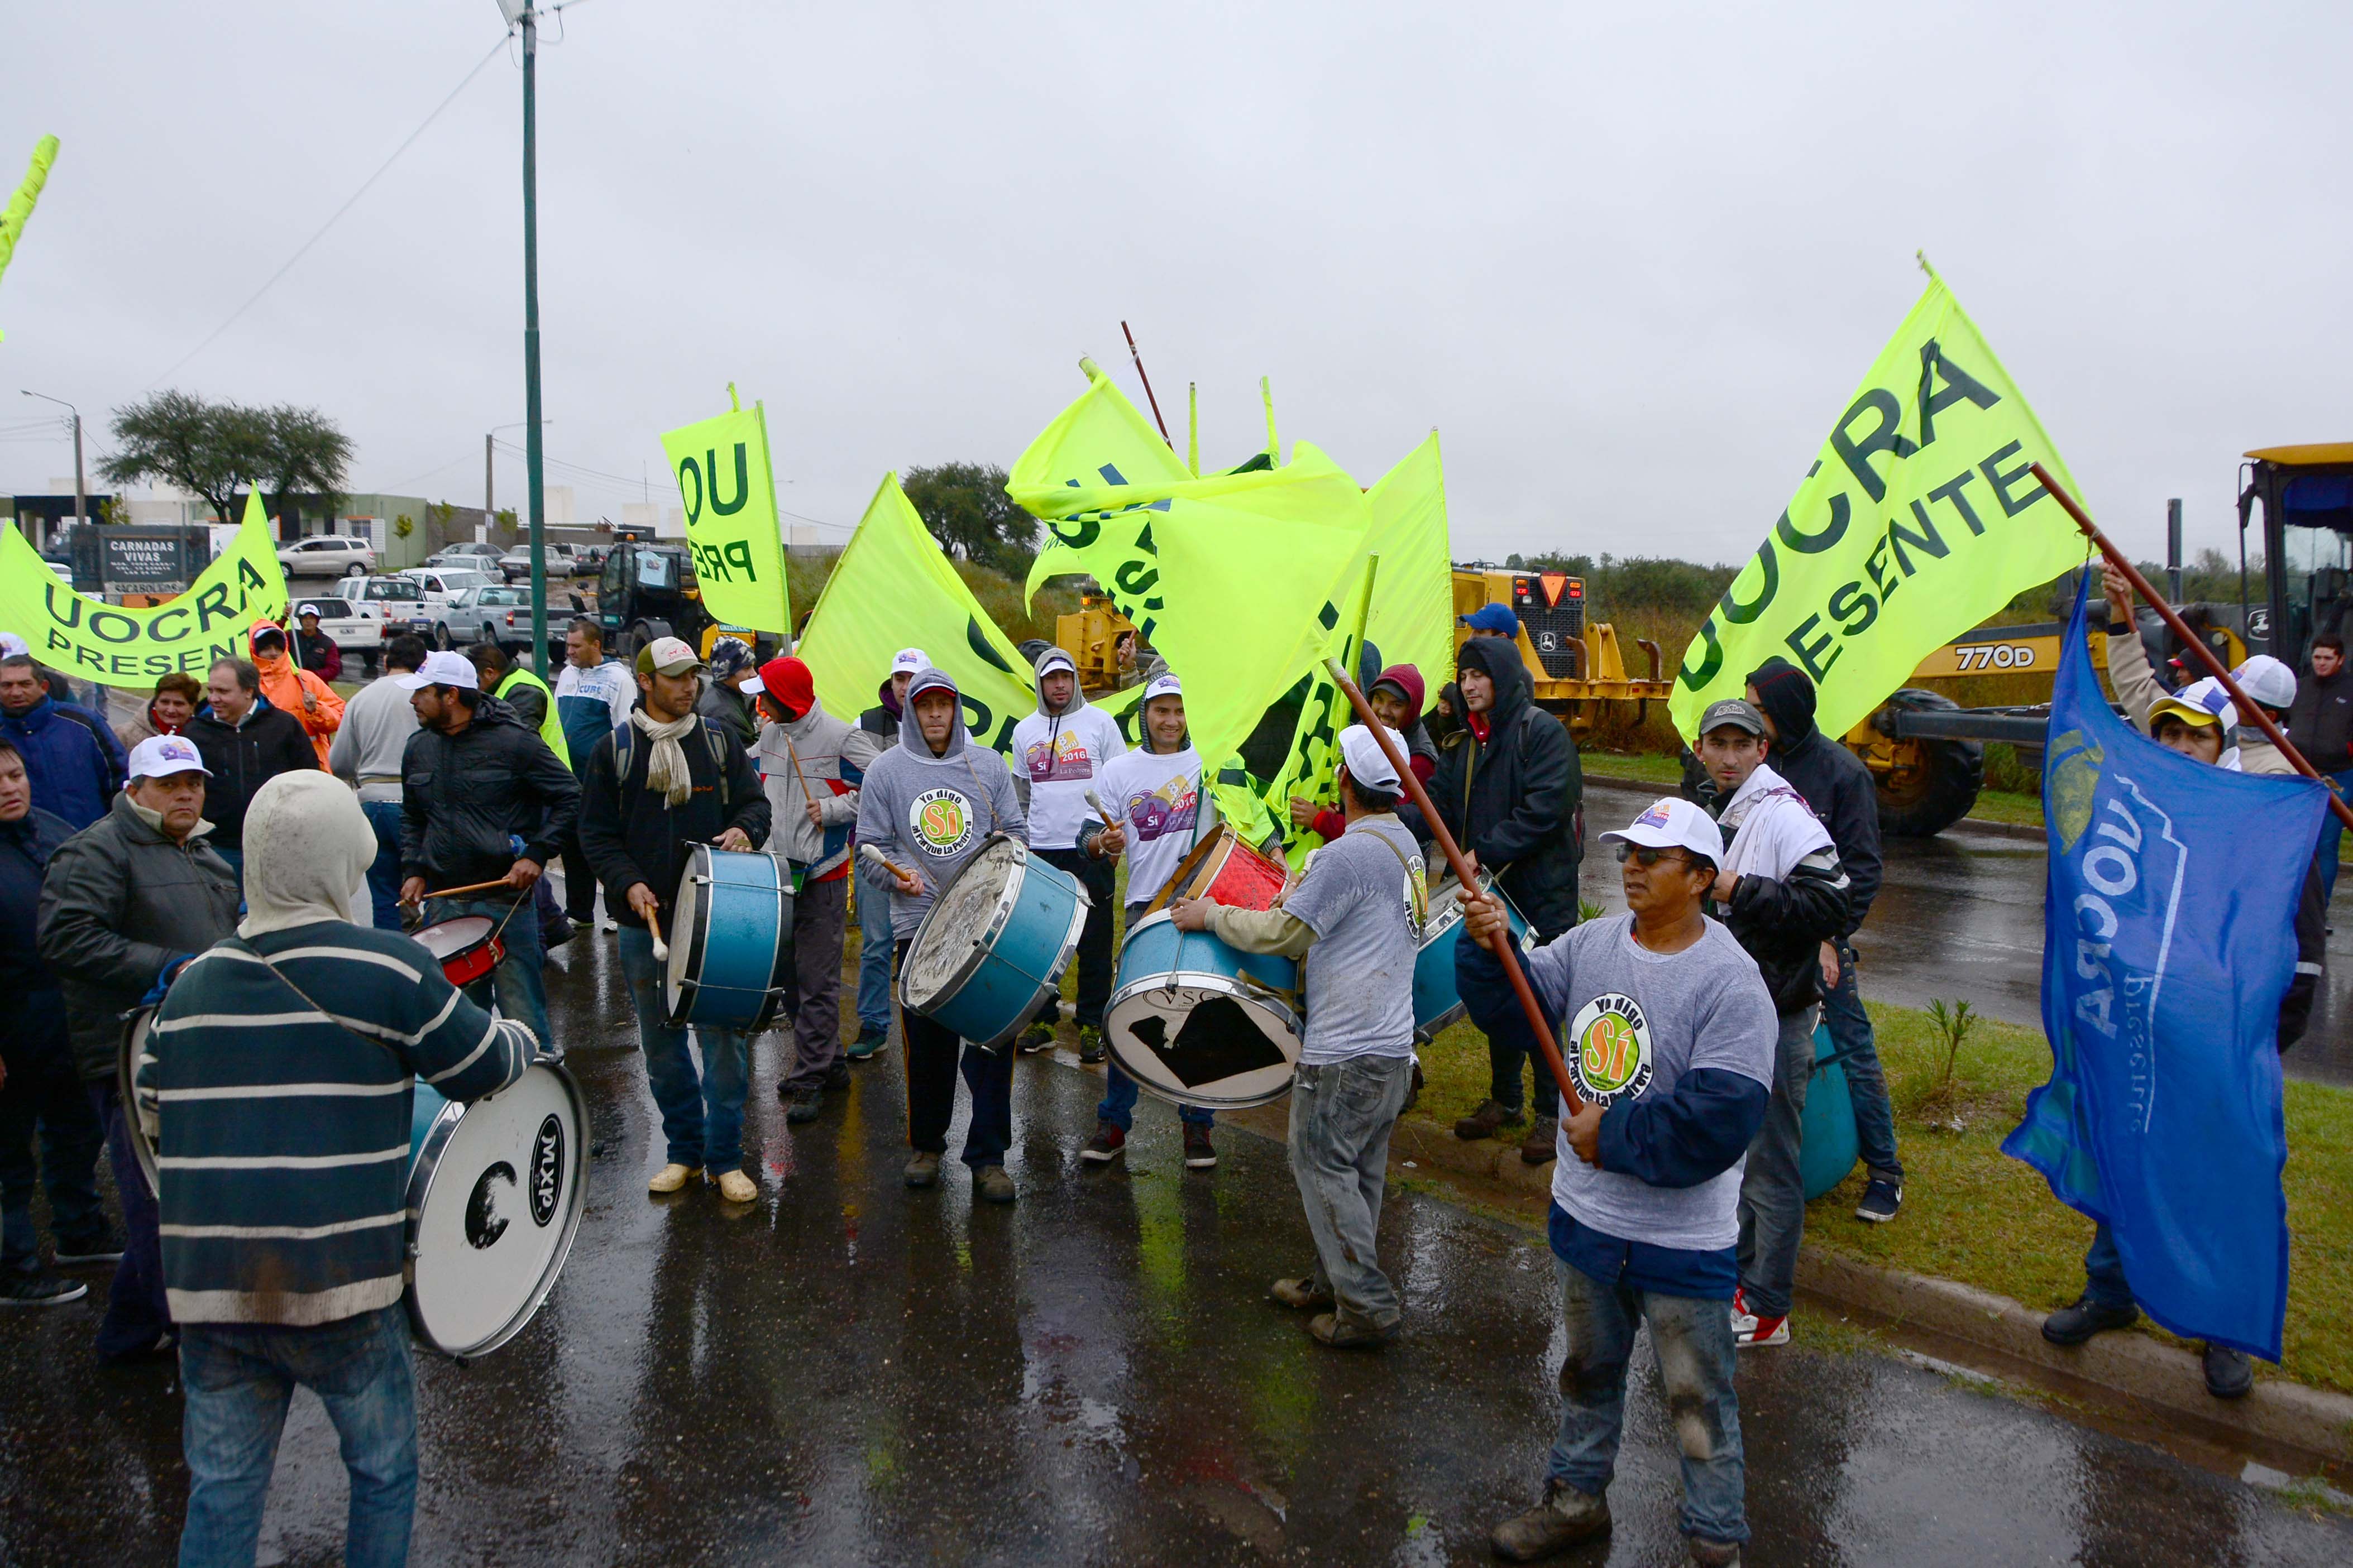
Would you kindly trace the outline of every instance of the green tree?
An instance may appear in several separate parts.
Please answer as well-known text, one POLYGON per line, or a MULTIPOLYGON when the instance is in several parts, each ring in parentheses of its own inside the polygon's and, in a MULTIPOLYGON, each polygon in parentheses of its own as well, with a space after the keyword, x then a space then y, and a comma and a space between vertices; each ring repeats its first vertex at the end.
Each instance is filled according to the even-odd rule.
POLYGON ((911 468, 902 477, 902 490, 941 547, 950 554, 1018 577, 1035 556, 1036 521, 1006 493, 1007 473, 1000 466, 952 462, 911 468))
POLYGON ((185 392, 165 391, 115 411, 111 428, 118 451, 99 464, 100 474, 116 486, 163 480, 205 499, 223 522, 236 522, 238 492, 257 489, 281 500, 295 492, 318 493, 331 509, 341 499, 353 448, 350 439, 320 411, 286 405, 258 407, 215 402, 185 392))

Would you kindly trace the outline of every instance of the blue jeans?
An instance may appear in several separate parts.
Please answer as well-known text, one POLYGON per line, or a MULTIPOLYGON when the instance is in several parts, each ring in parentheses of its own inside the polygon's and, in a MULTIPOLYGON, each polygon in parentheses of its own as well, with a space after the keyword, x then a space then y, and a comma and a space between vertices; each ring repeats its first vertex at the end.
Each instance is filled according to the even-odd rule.
POLYGON ((190 1324, 184 1331, 179 1357, 185 1391, 184 1447, 192 1481, 179 1556, 180 1568, 248 1568, 255 1561, 271 1472, 287 1410, 297 1384, 313 1389, 336 1429, 350 1482, 345 1562, 353 1568, 398 1568, 407 1561, 417 1481, 417 1444, 408 1330, 403 1308, 396 1304, 315 1328, 247 1324, 190 1324))
MULTIPOLYGON (((2332 809, 2324 812, 2318 843, 2324 905, 2332 898, 2339 867, 2338 853, 2344 826, 2332 809)), ((2353 801, 2353 769, 2326 775, 2340 795, 2353 801)))
POLYGON ((1852 1100, 1860 1155, 1870 1177, 1901 1184, 1904 1172, 1898 1157, 1892 1106, 1872 1026, 1859 995, 1855 954, 1843 942, 1839 945, 1840 984, 1822 999, 1822 1017, 1835 1050, 1841 1057, 1852 1100))
POLYGON ((668 1025, 664 970, 653 959, 650 933, 643 927, 622 926, 618 933, 619 952, 637 1021, 649 1084, 660 1112, 670 1163, 721 1173, 741 1167, 742 1128, 748 1078, 748 1036, 741 1031, 694 1027, 704 1059, 700 1076, 689 1047, 686 1029, 668 1025))
POLYGON ((378 854, 366 873, 375 929, 400 931, 403 928, 397 891, 403 879, 400 858, 402 807, 399 802, 362 801, 362 810, 377 837, 378 854))
POLYGON ((1412 1058, 1367 1055, 1297 1069, 1291 1101, 1288 1142, 1290 1160, 1317 1253, 1314 1283, 1330 1287, 1340 1314, 1370 1328, 1390 1330, 1401 1318, 1401 1303, 1393 1284, 1377 1266, 1377 1232, 1385 1191, 1387 1154, 1393 1129, 1411 1083, 1412 1058))
POLYGON ((464 988, 469 1000, 487 1010, 495 1005, 501 1016, 530 1027, 542 1049, 551 1055, 559 1054, 551 1037, 543 967, 544 961, 539 916, 531 896, 516 904, 496 900, 471 898, 428 900, 422 919, 427 925, 469 915, 489 917, 496 926, 505 956, 490 974, 464 988))
POLYGON ((2135 1305, 2135 1298, 2125 1271, 2123 1261, 2110 1227, 2105 1221, 2096 1224, 2094 1237, 2085 1256, 2086 1295, 2097 1304, 2109 1307, 2129 1307, 2135 1305))
POLYGON ((861 939, 856 1007, 863 1033, 888 1033, 892 1012, 891 984, 894 940, 890 912, 890 892, 860 861, 853 874, 857 880, 856 900, 861 939))
POLYGON ((1538 1116, 1557 1116, 1558 1092, 1537 1042, 1498 959, 1487 946, 1466 939, 1456 943, 1455 981, 1470 1023, 1488 1037, 1491 1066, 1491 1098, 1514 1114, 1523 1107, 1522 1064, 1527 1064, 1534 1084, 1534 1113, 1538 1116))
MULTIPOLYGON (((1124 1132, 1132 1130, 1134 1110, 1139 1093, 1137 1083, 1121 1070, 1116 1059, 1108 1059, 1106 1094, 1096 1109, 1098 1120, 1118 1127, 1124 1132)), ((1214 1113, 1206 1108, 1181 1104, 1177 1109, 1180 1121, 1187 1125, 1210 1126, 1214 1125, 1214 1113)))
POLYGON ((1682 1448, 1683 1502, 1678 1522, 1684 1534, 1711 1542, 1745 1542, 1749 1534, 1744 1513, 1745 1463, 1734 1380, 1736 1351, 1724 1301, 1654 1294, 1599 1282, 1555 1257, 1562 1294, 1567 1352, 1559 1375, 1563 1411, 1547 1475, 1589 1496, 1602 1496, 1610 1482, 1623 1428, 1625 1383, 1638 1321, 1647 1320, 1664 1388, 1671 1424, 1682 1448))
POLYGON ((143 1355, 153 1350, 162 1337, 173 1332, 162 1265, 158 1205, 130 1142, 127 1112, 113 1078, 87 1081, 86 1090, 103 1128, 109 1161, 121 1205, 126 1241, 124 1254, 111 1282, 106 1312, 97 1334, 96 1352, 102 1362, 143 1355))
POLYGON ((1749 1146, 1738 1202, 1740 1283, 1747 1310, 1760 1317, 1786 1316, 1789 1311, 1806 1210, 1800 1162, 1803 1108, 1813 1065, 1817 1008, 1810 1005, 1780 1017, 1774 1082, 1765 1119, 1749 1146))

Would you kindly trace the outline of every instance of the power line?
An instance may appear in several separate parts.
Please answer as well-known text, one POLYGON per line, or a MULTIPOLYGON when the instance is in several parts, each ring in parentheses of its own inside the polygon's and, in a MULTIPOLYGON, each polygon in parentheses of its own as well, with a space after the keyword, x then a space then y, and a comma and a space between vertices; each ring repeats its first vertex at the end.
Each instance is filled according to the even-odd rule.
POLYGON ((424 132, 506 46, 504 36, 332 215, 249 297, 203 340, 144 389, 151 392, 209 346, 296 265, 301 258, 424 132))

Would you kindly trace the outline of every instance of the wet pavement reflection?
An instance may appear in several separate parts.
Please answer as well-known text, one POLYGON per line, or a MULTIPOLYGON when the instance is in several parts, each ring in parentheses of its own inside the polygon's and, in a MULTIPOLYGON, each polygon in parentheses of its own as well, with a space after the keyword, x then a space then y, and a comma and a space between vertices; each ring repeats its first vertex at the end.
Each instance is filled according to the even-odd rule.
MULTIPOLYGON (((2046 858, 2041 841, 1957 828, 1929 839, 1889 839, 1884 884, 1855 941, 1865 999, 1923 1008, 1935 997, 1967 999, 1981 1015, 2039 1028, 2046 858)), ((2341 930, 2329 937, 2327 969, 2306 1037, 2281 1058, 2288 1078, 2353 1086, 2353 875, 2341 879, 2329 918, 2341 930)), ((1588 838, 1630 819, 1660 792, 1654 789, 1588 781, 1588 838)), ((1614 910, 1624 907, 1612 857, 1589 853, 1582 874, 1583 896, 1614 910)))
MULTIPOLYGON (((594 1110, 589 1208, 568 1268, 544 1312, 508 1347, 470 1366, 417 1357, 424 1472, 414 1561, 440 1563, 1211 1563, 1271 1560, 1417 1565, 1486 1562, 1485 1530, 1531 1499, 1556 1418, 1557 1307, 1542 1238, 1411 1187, 1394 1193, 1380 1241, 1406 1294, 1408 1335, 1377 1356, 1325 1352, 1264 1294, 1270 1279, 1303 1268, 1309 1243, 1281 1145, 1229 1129, 1214 1174, 1183 1173, 1173 1114, 1147 1100, 1124 1166, 1081 1168, 1101 1080, 1066 1057, 1025 1059, 1017 1071, 1016 1206, 976 1208, 961 1165, 932 1194, 901 1187, 904 1121, 896 1044, 805 1128, 783 1124, 773 1036, 759 1045, 748 1137, 763 1194, 732 1214, 708 1190, 649 1200, 643 1184, 663 1157, 609 938, 581 937, 555 957, 554 1015, 594 1110)), ((1875 1352, 1796 1347, 1742 1363, 1753 1563, 2341 1563, 2353 1558, 2353 1526, 2295 1513, 2267 1494, 1875 1352)), ((100 1373, 89 1361, 94 1310, 84 1305, 0 1321, 0 1562, 23 1564, 169 1562, 185 1502, 175 1381, 168 1366, 100 1373)), ((1617 1538, 1566 1563, 1675 1563, 1676 1448, 1647 1351, 1641 1352, 1616 1489, 1617 1538)), ((307 1394, 290 1421, 269 1502, 263 1562, 324 1565, 339 1557, 345 1491, 331 1428, 307 1394)))

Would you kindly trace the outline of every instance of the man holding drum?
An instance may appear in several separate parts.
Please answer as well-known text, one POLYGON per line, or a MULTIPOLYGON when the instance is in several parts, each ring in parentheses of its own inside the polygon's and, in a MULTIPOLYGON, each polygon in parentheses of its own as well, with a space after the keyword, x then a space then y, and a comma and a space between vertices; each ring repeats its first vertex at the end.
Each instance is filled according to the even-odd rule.
POLYGON ((186 964, 159 1008, 136 1079, 141 1106, 159 1117, 158 1160, 164 1280, 181 1339, 185 1452, 192 1480, 179 1561, 201 1564, 253 1563, 279 1439, 296 1385, 312 1389, 337 1431, 350 1482, 346 1562, 383 1565, 406 1562, 416 1499, 417 1443, 409 1326, 402 1306, 414 1083, 421 1079, 451 1101, 470 1102, 515 1085, 529 1067, 535 1041, 519 1022, 495 1020, 454 991, 435 963, 408 937, 353 924, 352 900, 377 850, 375 836, 348 788, 314 771, 273 778, 252 801, 245 883, 248 910, 236 934, 186 964))
POLYGON ((1275 909, 1250 911, 1186 898, 1167 906, 1180 930, 1208 931, 1234 949, 1303 959, 1306 1024, 1291 1102, 1289 1152, 1318 1258, 1309 1276, 1275 1281, 1272 1294, 1287 1306, 1325 1308, 1308 1325, 1314 1339, 1334 1348, 1376 1348, 1394 1336, 1402 1316, 1398 1291, 1377 1262, 1377 1235, 1390 1136, 1409 1089, 1413 1059, 1412 979, 1426 910, 1423 863, 1417 842, 1394 814, 1402 784, 1369 729, 1352 724, 1341 732, 1338 782, 1346 831, 1311 854, 1296 886, 1275 909))
POLYGON ((675 910, 691 847, 703 841, 727 851, 750 852, 767 838, 772 815, 756 770, 733 734, 696 711, 702 662, 681 638, 664 637, 649 644, 637 658, 637 683, 642 697, 627 727, 597 741, 585 773, 577 836, 606 891, 607 910, 620 924, 618 942, 651 1091, 661 1111, 669 1161, 648 1184, 654 1194, 676 1193, 699 1173, 709 1174, 730 1203, 750 1203, 758 1187, 741 1168, 743 1115, 748 1075, 749 1037, 741 1030, 696 1026, 704 1063, 699 1079, 684 1029, 668 1024, 665 966, 657 962, 653 944, 666 910, 675 910))
MULTIPOLYGON (((1035 660, 1038 709, 1019 721, 1012 733, 1013 765, 1029 783, 1028 816, 1032 851, 1079 879, 1092 901, 1078 951, 1077 1016, 1081 1060, 1091 1064, 1103 1059, 1103 1022, 1113 987, 1114 880, 1110 860, 1084 854, 1078 846, 1081 830, 1098 818, 1087 800, 1105 765, 1127 749, 1115 721, 1086 701, 1080 689, 1073 659, 1060 647, 1048 647, 1035 660)), ((1048 996, 1039 1016, 1021 1037, 1019 1048, 1027 1054, 1052 1047, 1060 1005, 1059 993, 1048 996)))
MULTIPOLYGON (((890 883, 882 874, 861 860, 857 863, 855 898, 861 935, 857 996, 860 1034, 845 1053, 851 1062, 866 1061, 887 1045, 891 1014, 891 985, 893 949, 890 883)), ((877 689, 878 704, 861 711, 858 729, 873 742, 877 755, 897 745, 907 688, 914 674, 931 664, 923 649, 910 647, 897 651, 890 672, 877 689)))
MULTIPOLYGON (((1493 1531, 1493 1549, 1514 1562, 1546 1558, 1610 1530, 1607 1494, 1624 1424, 1624 1386, 1637 1328, 1647 1321, 1683 1459, 1683 1525, 1690 1563, 1718 1568, 1737 1563, 1745 1539, 1745 1468, 1734 1381, 1735 1342, 1726 1308, 1737 1282, 1737 1211, 1747 1147, 1765 1120, 1775 1069, 1776 1007, 1756 962, 1725 928, 1703 913, 1724 851, 1715 825, 1692 803, 1666 797, 1605 838, 1617 840, 1629 916, 1596 921, 1539 948, 1525 962, 1527 980, 1554 1030, 1567 1018, 1567 1065, 1582 1106, 1559 1127, 1549 1231, 1563 1301, 1567 1352, 1559 1380, 1564 1407, 1540 1504, 1493 1531)), ((1502 901, 1484 894, 1464 899, 1467 936, 1483 943, 1509 931, 1502 901)))
MULTIPOLYGON (((928 667, 915 673, 906 689, 899 744, 875 759, 860 791, 857 840, 890 861, 895 964, 903 970, 910 944, 937 893, 995 831, 1025 839, 1027 825, 1009 772, 998 758, 970 742, 954 680, 928 667)), ((1012 1203, 1018 1194, 1002 1163, 1011 1140, 1012 1049, 984 1050, 902 1005, 901 1026, 905 1047, 910 1145, 914 1150, 902 1175, 911 1189, 936 1186, 953 1114, 958 1064, 972 1102, 963 1159, 973 1173, 975 1195, 987 1202, 1012 1203)))
MULTIPOLYGON (((1189 741, 1181 683, 1174 674, 1161 674, 1148 683, 1142 704, 1144 740, 1139 747, 1115 757, 1103 772, 1098 796, 1115 816, 1109 825, 1095 817, 1081 828, 1081 852, 1107 868, 1124 852, 1129 855, 1125 920, 1131 930, 1192 848, 1215 826, 1216 807, 1202 785, 1202 762, 1189 741)), ((1138 1096, 1137 1085, 1111 1059, 1095 1134, 1080 1152, 1082 1162, 1106 1163, 1123 1154, 1138 1096)), ((1215 1115, 1206 1108, 1180 1106, 1186 1169, 1207 1170, 1218 1160, 1209 1136, 1215 1115)))

